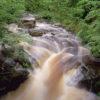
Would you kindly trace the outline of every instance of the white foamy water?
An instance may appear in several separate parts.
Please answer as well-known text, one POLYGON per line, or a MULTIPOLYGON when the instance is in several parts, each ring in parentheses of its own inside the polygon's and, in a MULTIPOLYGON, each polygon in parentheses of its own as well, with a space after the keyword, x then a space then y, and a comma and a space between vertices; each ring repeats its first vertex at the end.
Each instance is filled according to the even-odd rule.
MULTIPOLYGON (((26 100, 68 100, 66 99, 70 98, 70 100, 96 100, 94 95, 83 89, 79 89, 73 86, 70 86, 68 85, 64 82, 63 71, 61 67, 64 65, 62 63, 60 66, 61 59, 59 58, 62 58, 62 53, 58 54, 53 54, 45 63, 42 67, 42 69, 36 69, 34 73, 30 72, 30 74, 28 80, 27 80, 23 83, 21 85, 16 91, 13 91, 9 93, 0 100, 23 100, 21 99, 26 100)), ((72 57, 72 55, 68 54, 68 58, 67 56, 66 61, 72 57)), ((65 73, 70 77, 71 74, 69 74, 65 73)), ((70 80, 65 80, 68 81, 70 80)))
POLYGON ((87 55, 91 54, 90 53, 86 48, 80 46, 80 42, 76 37, 76 36, 68 34, 68 32, 64 29, 50 24, 37 22, 36 27, 35 26, 34 30, 40 30, 47 32, 47 33, 40 37, 33 37, 33 45, 23 42, 21 43, 20 44, 27 53, 33 58, 37 61, 38 65, 39 66, 35 68, 33 65, 35 71, 31 72, 30 73, 29 78, 23 83, 20 86, 17 90, 10 92, 1 98, 0 99, 1 100, 97 100, 95 95, 88 91, 84 89, 81 89, 75 86, 78 86, 78 82, 84 78, 84 76, 79 68, 81 66, 82 60, 82 56, 86 54, 87 55))
POLYGON ((64 33, 68 34, 68 32, 64 29, 63 28, 52 25, 45 22, 39 23, 41 22, 37 22, 36 24, 36 28, 35 26, 34 30, 45 30, 43 31, 50 33, 48 32, 57 33, 64 33))

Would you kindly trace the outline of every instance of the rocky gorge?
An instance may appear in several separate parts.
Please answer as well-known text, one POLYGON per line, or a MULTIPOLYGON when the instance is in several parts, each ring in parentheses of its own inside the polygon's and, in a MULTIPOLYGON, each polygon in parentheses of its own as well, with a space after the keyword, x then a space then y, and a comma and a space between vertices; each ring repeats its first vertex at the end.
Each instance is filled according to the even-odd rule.
MULTIPOLYGON (((16 99, 12 99, 15 97, 9 97, 9 93, 13 90, 19 89, 17 88, 20 87, 21 82, 23 84, 29 77, 31 72, 34 73, 37 69, 41 69, 41 66, 44 66, 46 61, 54 54, 58 54, 58 53, 62 52, 66 55, 66 53, 73 55, 73 57, 67 61, 66 59, 67 59, 66 56, 63 55, 65 58, 61 57, 62 58, 58 61, 60 62, 61 60, 62 67, 60 70, 64 69, 64 71, 63 71, 65 79, 65 83, 69 86, 73 86, 77 87, 86 88, 86 90, 96 93, 100 91, 100 87, 98 87, 96 86, 96 82, 100 80, 100 67, 99 69, 100 64, 100 60, 93 57, 88 49, 83 46, 82 46, 81 42, 76 35, 70 32, 63 28, 56 25, 47 23, 47 22, 36 20, 33 15, 29 14, 25 14, 21 19, 19 24, 11 24, 7 26, 8 31, 9 31, 16 35, 17 34, 26 34, 31 35, 32 39, 32 43, 30 44, 26 42, 22 41, 19 42, 19 46, 26 54, 29 61, 28 63, 30 67, 31 65, 32 67, 32 69, 24 68, 24 64, 21 63, 20 59, 16 57, 14 59, 13 57, 15 54, 13 49, 7 45, 3 44, 1 44, 0 49, 0 66, 1 64, 0 73, 0 78, 1 76, 0 83, 0 95, 3 95, 8 93, 8 97, 5 97, 1 100, 17 100, 17 97, 16 99), (8 53, 6 52, 10 51, 12 56, 8 57, 6 53, 8 53), (68 73, 71 71, 72 74, 66 74, 68 70, 68 73), (73 69, 75 69, 74 73, 73 70, 73 69), (13 52, 13 56, 12 54, 13 52)), ((55 99, 51 98, 50 100, 64 100, 66 99, 55 99)), ((37 100, 36 98, 34 99, 24 99, 27 100, 37 100)), ((91 99, 82 99, 85 100, 93 100, 91 99)), ((18 100, 22 100, 20 96, 18 100)), ((55 71, 53 72, 54 76, 55 76, 55 71)), ((50 99, 43 99, 45 100, 49 100, 50 99)), ((41 90, 42 86, 41 88, 40 86, 40 92, 41 90)), ((75 99, 77 100, 79 100, 80 99, 75 99)), ((58 69, 55 70, 58 71, 58 69)), ((41 100, 43 100, 42 99, 38 99, 41 100)), ((73 100, 75 100, 74 99, 70 99, 73 100)), ((95 100, 97 99, 92 99, 95 100)))

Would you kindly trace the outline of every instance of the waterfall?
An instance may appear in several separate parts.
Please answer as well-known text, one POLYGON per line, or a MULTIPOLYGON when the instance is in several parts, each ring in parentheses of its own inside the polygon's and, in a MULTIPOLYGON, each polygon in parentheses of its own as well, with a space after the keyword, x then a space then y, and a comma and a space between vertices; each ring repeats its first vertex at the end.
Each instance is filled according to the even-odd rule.
POLYGON ((30 57, 31 61, 33 65, 34 71, 30 71, 30 73, 27 80, 21 84, 19 88, 17 90, 10 92, 1 98, 0 99, 1 100, 47 100, 97 100, 95 95, 92 93, 83 88, 79 88, 78 85, 79 81, 81 81, 84 77, 84 76, 81 70, 81 66, 86 62, 83 61, 83 57, 85 56, 89 56, 90 54, 89 50, 81 46, 80 42, 77 37, 73 34, 68 33, 66 30, 60 27, 49 24, 45 22, 42 23, 38 22, 37 22, 36 26, 33 30, 38 31, 36 30, 41 31, 46 33, 41 36, 35 37, 33 35, 33 41, 32 45, 29 44, 25 42, 21 42, 20 44, 30 57), (33 59, 35 59, 37 64, 34 63, 33 59))

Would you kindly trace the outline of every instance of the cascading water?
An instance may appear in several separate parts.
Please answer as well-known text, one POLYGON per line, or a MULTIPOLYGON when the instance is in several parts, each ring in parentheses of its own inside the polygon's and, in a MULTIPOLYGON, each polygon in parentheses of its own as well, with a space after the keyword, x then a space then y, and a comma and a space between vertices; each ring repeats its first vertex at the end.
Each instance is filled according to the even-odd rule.
POLYGON ((1 100, 46 100, 97 100, 95 95, 87 91, 88 90, 78 88, 78 82, 84 78, 84 76, 82 72, 81 71, 80 66, 85 63, 83 62, 82 61, 82 57, 86 55, 90 55, 90 54, 89 50, 85 48, 80 45, 80 41, 77 38, 77 37, 72 34, 70 34, 64 29, 50 24, 37 22, 37 24, 35 28, 33 30, 37 31, 37 30, 48 34, 44 34, 41 36, 37 37, 33 37, 33 44, 31 45, 27 43, 23 42, 19 44, 23 47, 23 48, 30 56, 30 58, 34 68, 34 71, 30 71, 30 74, 28 79, 23 83, 20 86, 17 90, 10 92, 6 95, 1 98, 0 99, 1 100), (33 61, 34 58, 36 62, 33 61))

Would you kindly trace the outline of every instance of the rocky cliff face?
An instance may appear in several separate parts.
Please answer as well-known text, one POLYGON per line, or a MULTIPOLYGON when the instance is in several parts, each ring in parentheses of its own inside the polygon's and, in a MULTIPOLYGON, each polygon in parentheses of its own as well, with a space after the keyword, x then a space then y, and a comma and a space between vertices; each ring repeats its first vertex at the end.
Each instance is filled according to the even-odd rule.
POLYGON ((3 44, 1 45, 0 46, 0 96, 1 96, 9 92, 9 91, 16 90, 14 89, 18 88, 19 85, 28 78, 28 76, 29 72, 24 68, 23 68, 22 64, 18 61, 17 62, 18 58, 14 58, 11 56, 15 56, 12 54, 15 52, 14 49, 10 48, 12 47, 6 46, 3 44))

